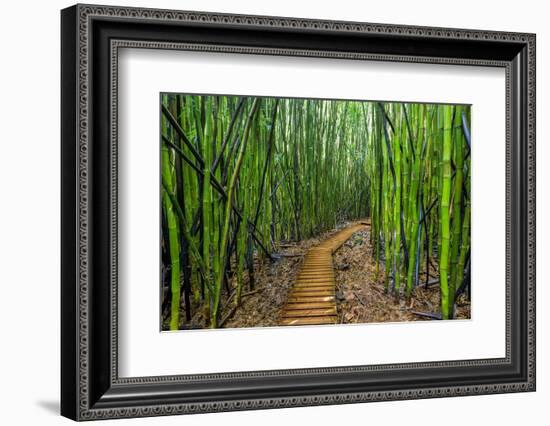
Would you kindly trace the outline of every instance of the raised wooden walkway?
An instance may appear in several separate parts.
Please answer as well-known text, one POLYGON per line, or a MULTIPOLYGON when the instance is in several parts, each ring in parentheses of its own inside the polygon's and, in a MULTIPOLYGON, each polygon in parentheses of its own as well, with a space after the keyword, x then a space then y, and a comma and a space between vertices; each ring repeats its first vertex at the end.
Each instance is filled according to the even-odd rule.
POLYGON ((337 314, 335 296, 335 282, 332 255, 339 248, 356 232, 368 226, 368 222, 358 222, 343 229, 332 236, 319 245, 310 249, 305 256, 300 270, 281 317, 280 325, 310 325, 333 324, 337 323, 337 314))

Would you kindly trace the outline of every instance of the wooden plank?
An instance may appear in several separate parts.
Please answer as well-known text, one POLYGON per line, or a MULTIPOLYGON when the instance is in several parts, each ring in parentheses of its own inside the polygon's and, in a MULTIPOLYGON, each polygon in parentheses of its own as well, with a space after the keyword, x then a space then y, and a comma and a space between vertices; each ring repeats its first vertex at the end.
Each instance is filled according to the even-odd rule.
POLYGON ((308 255, 304 256, 304 262, 313 261, 318 261, 322 260, 324 261, 328 260, 331 261, 332 256, 329 249, 327 251, 322 253, 318 253, 314 255, 308 255))
POLYGON ((297 281, 334 281, 335 276, 334 275, 330 276, 304 276, 298 275, 296 278, 297 281))
POLYGON ((324 285, 296 285, 292 288, 295 290, 304 291, 314 291, 330 289, 334 289, 334 285, 332 284, 328 284, 324 285))
POLYGON ((307 261, 303 263, 302 267, 324 267, 329 268, 327 267, 332 267, 332 260, 330 259, 323 259, 325 260, 315 261, 307 261))
POLYGON ((312 263, 325 262, 332 262, 332 255, 329 253, 318 256, 312 257, 306 257, 303 259, 303 263, 314 262, 312 263))
POLYGON ((300 271, 299 275, 297 276, 310 277, 325 277, 329 276, 331 277, 335 276, 333 271, 309 270, 311 271, 300 271))
POLYGON ((305 284, 309 284, 330 283, 334 283, 335 281, 334 277, 325 277, 321 278, 298 278, 296 279, 296 283, 305 284))
POLYGON ((302 268, 299 273, 300 274, 331 274, 335 273, 333 267, 329 268, 322 268, 317 267, 313 268, 306 268, 308 269, 302 268))
POLYGON ((302 268, 299 273, 300 274, 333 274, 334 270, 332 266, 329 268, 322 267, 302 268))
POLYGON ((335 296, 335 291, 330 289, 324 289, 326 290, 308 291, 298 290, 294 290, 290 293, 290 297, 316 297, 335 296))
POLYGON ((304 302, 300 303, 290 303, 286 305, 285 310, 288 311, 292 310, 315 309, 321 309, 326 308, 335 307, 335 304, 332 302, 313 302, 311 303, 304 302))
POLYGON ((301 271, 302 270, 329 270, 327 271, 333 270, 333 266, 332 263, 324 262, 317 264, 308 264, 302 265, 301 271))
POLYGON ((317 281, 302 280, 300 281, 296 281, 294 287, 334 287, 335 285, 335 280, 317 281))
POLYGON ((307 266, 309 267, 304 267, 298 272, 301 273, 309 273, 307 274, 316 273, 332 273, 334 272, 334 268, 332 266, 328 267, 323 266, 323 267, 318 266, 312 267, 307 266))
POLYGON ((305 309, 301 309, 285 311, 283 315, 284 318, 308 317, 321 316, 331 316, 337 314, 335 305, 328 308, 305 309))
POLYGON ((308 284, 329 283, 334 283, 335 281, 334 277, 330 277, 312 278, 301 277, 296 279, 296 284, 300 283, 301 284, 308 284))
POLYGON ((296 281, 296 284, 307 285, 330 284, 334 285, 334 279, 323 279, 319 280, 311 279, 301 279, 296 281))
POLYGON ((308 297, 331 296, 335 296, 335 292, 333 288, 308 289, 299 288, 294 290, 290 293, 289 297, 297 297, 301 296, 308 297))
POLYGON ((328 262, 332 262, 332 256, 329 254, 320 256, 312 257, 304 257, 303 262, 304 263, 313 262, 311 263, 328 262))
POLYGON ((334 296, 312 297, 305 297, 301 296, 299 297, 289 297, 288 302, 291 303, 298 303, 303 302, 307 303, 318 302, 334 302, 335 298, 334 296))
POLYGON ((291 291, 303 292, 304 291, 310 292, 315 291, 322 292, 331 291, 333 294, 335 290, 335 285, 330 286, 332 287, 326 286, 322 286, 319 288, 318 286, 308 286, 294 287, 291 291), (313 288, 317 287, 317 291, 313 288))
POLYGON ((313 277, 318 276, 334 276, 334 269, 330 270, 320 270, 316 269, 316 270, 301 271, 296 275, 299 276, 304 276, 308 277, 313 276, 313 277))
MULTIPOLYGON (((297 293, 289 295, 290 300, 291 299, 300 299, 303 301, 307 302, 309 301, 314 302, 318 302, 321 301, 317 299, 332 298, 334 298, 334 294, 326 293, 319 294, 305 293, 297 293)), ((334 299, 332 300, 327 300, 330 302, 335 304, 334 299)))
POLYGON ((320 317, 293 318, 285 318, 281 320, 281 325, 293 326, 304 325, 315 325, 332 324, 336 324, 336 316, 322 316, 320 317))
POLYGON ((299 303, 306 303, 310 302, 314 303, 323 302, 327 302, 331 303, 335 306, 334 298, 334 294, 313 294, 309 293, 309 294, 300 293, 298 294, 293 294, 289 295, 289 302, 292 300, 299 300, 298 304, 299 303), (328 300, 323 300, 326 298, 333 298, 328 300))

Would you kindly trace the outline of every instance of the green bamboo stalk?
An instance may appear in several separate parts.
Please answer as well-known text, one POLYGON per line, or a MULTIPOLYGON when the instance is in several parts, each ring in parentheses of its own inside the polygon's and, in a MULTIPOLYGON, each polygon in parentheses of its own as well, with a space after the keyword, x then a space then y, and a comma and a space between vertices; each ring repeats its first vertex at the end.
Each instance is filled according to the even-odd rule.
MULTIPOLYGON (((177 223, 170 200, 167 196, 163 198, 163 205, 168 229, 170 264, 171 268, 170 277, 171 302, 170 311, 170 330, 179 330, 179 314, 181 286, 180 281, 180 258, 179 237, 177 227, 177 223)), ((167 146, 163 143, 161 154, 161 162, 162 178, 166 183, 168 191, 173 192, 174 188, 172 177, 170 154, 167 146)), ((161 123, 164 130, 166 129, 166 123, 163 119, 161 123)), ((166 96, 163 100, 167 101, 166 96)))
POLYGON ((394 246, 393 250, 394 280, 395 293, 398 295, 400 291, 401 261, 401 229, 400 225, 401 205, 401 153, 400 134, 396 134, 393 139, 394 143, 394 147, 395 173, 396 179, 395 196, 393 201, 394 207, 393 217, 394 229, 394 246))
POLYGON ((239 229, 237 238, 236 249, 236 257, 237 279, 236 296, 235 300, 237 305, 239 305, 241 301, 242 290, 243 286, 243 274, 246 251, 246 236, 247 230, 244 221, 240 221, 239 229))
POLYGON ((450 234, 450 207, 451 185, 451 163, 452 141, 452 106, 446 105, 443 108, 443 141, 441 171, 441 179, 442 183, 440 207, 441 239, 441 246, 439 256, 440 289, 441 293, 441 311, 442 319, 449 319, 450 308, 449 285, 448 275, 449 273, 449 256, 450 234))
POLYGON ((469 195, 470 191, 470 172, 471 168, 468 167, 466 181, 466 189, 468 193, 465 198, 464 207, 464 219, 462 223, 460 252, 456 268, 454 280, 455 284, 455 293, 463 279, 466 258, 470 245, 470 229, 471 203, 469 195))
POLYGON ((408 215, 409 219, 409 260, 407 278, 406 298, 410 299, 413 288, 413 282, 418 253, 418 235, 420 223, 420 210, 418 205, 419 193, 419 185, 420 167, 422 156, 423 129, 425 118, 425 110, 424 105, 414 105, 414 108, 418 124, 416 135, 416 145, 414 150, 415 154, 411 172, 411 181, 409 191, 408 215))
POLYGON ((450 256, 450 263, 449 308, 449 317, 454 318, 454 298, 457 286, 457 266, 460 249, 462 243, 461 239, 462 223, 462 214, 461 207, 463 195, 462 191, 463 185, 463 177, 464 171, 462 131, 460 125, 462 106, 456 106, 454 110, 454 129, 456 129, 453 133, 455 168, 453 203, 452 216, 452 234, 450 256))
MULTIPOLYGON (((253 102, 250 112, 248 116, 242 143, 238 155, 231 177, 227 191, 227 200, 225 209, 224 220, 221 242, 220 258, 225 260, 227 253, 227 248, 230 220, 234 193, 236 184, 242 164, 245 150, 248 142, 252 120, 259 104, 259 98, 256 98, 253 102)), ((214 290, 214 298, 211 313, 211 328, 217 328, 217 319, 220 295, 223 277, 223 271, 217 275, 214 290)))
MULTIPOLYGON (((200 138, 202 145, 202 152, 204 156, 204 160, 202 196, 202 256, 205 266, 206 274, 203 278, 205 287, 209 289, 213 288, 212 265, 211 257, 212 257, 211 229, 212 221, 212 200, 211 177, 211 151, 208 145, 208 141, 205 135, 203 124, 204 120, 204 113, 200 115, 196 111, 196 120, 198 121, 200 138)), ((209 292, 208 296, 210 300, 210 310, 212 311, 215 298, 215 293, 209 292)), ((201 110, 204 110, 204 102, 200 102, 201 106, 201 110)))
POLYGON ((180 276, 179 243, 177 237, 177 228, 175 216, 173 212, 172 205, 167 195, 163 197, 164 208, 167 220, 169 235, 169 247, 171 271, 171 281, 170 289, 172 295, 170 313, 170 330, 179 330, 179 317, 180 295, 180 276))
POLYGON ((194 260, 197 264, 200 272, 203 276, 207 275, 207 271, 205 263, 204 263, 198 247, 195 242, 195 240, 190 234, 188 225, 184 214, 174 194, 169 191, 167 182, 163 179, 162 184, 164 193, 167 195, 171 203, 173 210, 175 210, 177 216, 180 224, 180 229, 189 243, 190 249, 190 253, 194 260))

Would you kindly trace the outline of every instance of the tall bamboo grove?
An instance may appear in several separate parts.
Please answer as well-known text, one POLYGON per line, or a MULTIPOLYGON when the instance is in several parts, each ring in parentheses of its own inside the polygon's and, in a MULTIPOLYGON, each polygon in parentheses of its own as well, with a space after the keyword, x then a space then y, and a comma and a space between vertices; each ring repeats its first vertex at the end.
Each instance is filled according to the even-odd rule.
POLYGON ((278 244, 282 241, 306 239, 332 229, 346 221, 362 218, 371 218, 370 236, 379 275, 387 292, 397 298, 412 299, 416 287, 439 285, 441 299, 440 314, 443 319, 453 318, 456 297, 466 291, 469 296, 470 244, 470 109, 466 106, 220 96, 196 96, 165 94, 161 97, 161 189, 162 219, 161 233, 164 329, 182 329, 198 308, 207 310, 211 328, 220 326, 220 313, 224 304, 240 305, 244 287, 253 291, 255 284, 255 258, 276 260, 278 244))

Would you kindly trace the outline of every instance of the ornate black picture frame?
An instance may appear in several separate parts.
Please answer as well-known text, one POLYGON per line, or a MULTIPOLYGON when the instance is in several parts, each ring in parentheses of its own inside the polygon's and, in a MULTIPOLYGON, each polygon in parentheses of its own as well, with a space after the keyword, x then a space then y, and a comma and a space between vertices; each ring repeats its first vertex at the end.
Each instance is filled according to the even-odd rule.
POLYGON ((61 12, 62 84, 62 184, 62 272, 61 295, 62 345, 61 414, 75 420, 146 416, 437 397, 527 391, 535 391, 535 35, 531 34, 236 15, 85 5, 76 5, 61 12), (505 358, 404 364, 394 364, 177 376, 119 378, 117 362, 117 85, 117 51, 122 47, 208 51, 460 65, 483 65, 506 69, 506 185, 506 354, 505 358))

